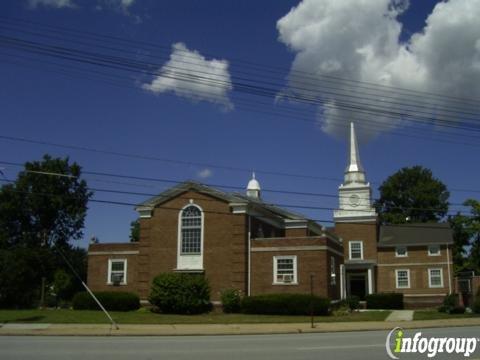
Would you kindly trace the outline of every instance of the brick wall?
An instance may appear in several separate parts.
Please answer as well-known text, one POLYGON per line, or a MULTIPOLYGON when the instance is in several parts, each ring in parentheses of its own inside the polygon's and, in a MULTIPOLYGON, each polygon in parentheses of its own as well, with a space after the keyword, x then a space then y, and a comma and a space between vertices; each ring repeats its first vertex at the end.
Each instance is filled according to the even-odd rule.
POLYGON ((152 218, 140 220, 141 234, 139 253, 139 291, 141 298, 146 298, 149 293, 152 280, 158 273, 175 271, 177 267, 178 228, 179 210, 190 203, 190 199, 204 210, 204 245, 203 262, 205 274, 211 284, 211 297, 214 301, 219 300, 221 290, 228 288, 236 288, 246 292, 247 262, 247 228, 246 216, 241 214, 237 215, 231 214, 228 203, 206 195, 193 192, 186 192, 154 209, 152 218))
POLYGON ((364 260, 377 260, 377 226, 376 222, 367 222, 363 223, 335 223, 335 234, 343 239, 343 243, 345 260, 349 260, 349 241, 354 241, 358 240, 363 241, 363 254, 364 260))
MULTIPOLYGON (((441 303, 445 295, 454 290, 453 265, 450 263, 450 270, 447 261, 447 251, 445 246, 441 246, 440 256, 428 256, 428 246, 407 247, 408 257, 395 257, 395 248, 379 248, 378 253, 377 284, 378 292, 400 292, 404 293, 407 306, 412 307, 433 306, 441 303), (410 288, 406 289, 397 289, 395 269, 408 269, 410 273, 410 288), (442 269, 443 283, 443 287, 430 287, 428 269, 437 268, 442 269)), ((449 249, 449 257, 451 260, 451 249, 449 249)))
POLYGON ((252 272, 251 295, 255 295, 267 293, 310 293, 310 275, 313 274, 313 283, 314 293, 317 295, 334 299, 338 299, 340 295, 340 278, 339 267, 343 262, 343 256, 340 255, 342 250, 341 245, 326 238, 322 237, 291 237, 293 238, 273 239, 256 239, 252 241, 252 272), (274 284, 274 265, 273 261, 275 256, 296 256, 297 260, 297 284, 274 284), (335 286, 331 284, 330 269, 331 256, 335 257, 337 278, 335 286))
POLYGON ((134 253, 138 251, 138 243, 117 243, 115 244, 90 244, 88 252, 88 261, 87 284, 94 291, 126 291, 138 293, 137 280, 138 265, 137 260, 138 255, 134 253), (123 285, 115 286, 107 284, 108 279, 108 265, 109 259, 127 259, 127 284, 123 285))

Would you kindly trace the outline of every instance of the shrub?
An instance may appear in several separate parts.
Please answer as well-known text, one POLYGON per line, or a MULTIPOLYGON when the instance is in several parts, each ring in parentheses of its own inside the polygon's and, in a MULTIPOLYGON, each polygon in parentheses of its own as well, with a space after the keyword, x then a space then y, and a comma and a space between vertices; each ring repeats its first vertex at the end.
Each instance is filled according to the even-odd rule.
POLYGON ((210 295, 210 288, 207 280, 203 275, 178 273, 163 273, 154 278, 149 299, 150 303, 158 308, 156 309, 162 313, 185 314, 197 314, 207 312, 211 310, 210 295))
POLYGON ((439 312, 452 313, 464 313, 465 311, 464 307, 459 306, 459 298, 457 294, 450 294, 445 296, 443 303, 438 309, 439 312), (463 311, 459 310, 463 307, 463 311))
POLYGON ((241 291, 236 289, 227 289, 223 291, 222 290, 221 297, 222 305, 224 313, 236 313, 240 312, 241 308, 241 302, 242 298, 241 295, 241 291))
POLYGON ((346 303, 350 309, 351 310, 355 310, 359 309, 360 305, 360 298, 357 296, 350 296, 345 299, 346 303))
POLYGON ((306 294, 270 294, 266 295, 244 297, 242 301, 242 312, 250 314, 286 315, 309 315, 311 311, 311 305, 313 301, 313 311, 314 315, 328 315, 330 302, 328 299, 306 294))
POLYGON ((404 309, 403 297, 403 293, 378 293, 376 294, 371 294, 367 295, 365 299, 366 299, 367 309, 404 309))
MULTIPOLYGON (((130 311, 139 309, 140 305, 140 298, 135 294, 127 292, 94 292, 95 295, 100 302, 107 310, 116 311, 130 311)), ((89 293, 85 292, 79 292, 74 297, 72 303, 74 310, 101 310, 98 305, 89 293)))

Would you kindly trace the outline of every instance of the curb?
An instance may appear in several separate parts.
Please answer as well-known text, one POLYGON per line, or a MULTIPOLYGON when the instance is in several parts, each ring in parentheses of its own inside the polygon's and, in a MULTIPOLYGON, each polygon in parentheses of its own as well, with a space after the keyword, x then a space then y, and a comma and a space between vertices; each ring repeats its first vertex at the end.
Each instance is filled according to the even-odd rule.
POLYGON ((313 329, 308 323, 276 324, 199 324, 159 325, 119 324, 120 329, 116 330, 105 324, 28 324, 10 323, 0 325, 0 336, 206 336, 229 335, 252 335, 285 334, 322 333, 360 331, 390 330, 397 326, 406 329, 451 327, 480 326, 480 318, 468 319, 429 320, 419 321, 389 322, 356 322, 334 323, 317 323, 313 329))

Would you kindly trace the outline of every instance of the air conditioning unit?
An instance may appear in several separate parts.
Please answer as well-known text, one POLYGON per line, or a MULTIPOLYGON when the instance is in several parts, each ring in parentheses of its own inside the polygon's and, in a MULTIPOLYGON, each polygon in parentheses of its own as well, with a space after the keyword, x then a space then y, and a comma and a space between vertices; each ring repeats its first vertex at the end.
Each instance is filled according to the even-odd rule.
POLYGON ((289 283, 293 282, 293 275, 289 274, 284 274, 283 277, 283 282, 285 283, 289 283))

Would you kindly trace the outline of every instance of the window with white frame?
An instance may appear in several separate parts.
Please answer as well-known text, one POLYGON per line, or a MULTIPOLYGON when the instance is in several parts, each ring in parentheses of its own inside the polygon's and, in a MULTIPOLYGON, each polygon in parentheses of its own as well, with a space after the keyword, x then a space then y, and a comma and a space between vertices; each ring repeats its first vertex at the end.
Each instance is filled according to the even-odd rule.
POLYGON ((395 256, 398 257, 406 257, 408 256, 407 247, 405 246, 397 246, 395 249, 395 256))
POLYGON ((273 260, 274 268, 274 278, 273 280, 274 284, 297 284, 297 256, 274 256, 273 260))
POLYGON ((443 287, 443 276, 442 269, 440 268, 437 268, 433 269, 428 269, 429 281, 429 287, 432 288, 436 288, 443 287))
POLYGON ((362 260, 363 258, 363 242, 361 241, 350 241, 349 244, 349 250, 350 260, 362 260))
POLYGON ((331 260, 330 264, 331 270, 330 268, 331 275, 331 279, 330 284, 332 285, 336 285, 336 266, 335 257, 333 256, 331 256, 331 260))
POLYGON ((108 264, 108 274, 107 283, 111 285, 125 285, 127 282, 127 259, 109 259, 108 264))
POLYGON ((181 219, 181 254, 192 254, 192 255, 201 253, 202 219, 201 211, 198 207, 191 205, 182 210, 181 219))
POLYGON ((410 271, 407 269, 397 269, 396 271, 395 269, 396 277, 396 288, 402 289, 403 288, 410 288, 410 271))
POLYGON ((428 246, 428 255, 431 256, 439 256, 440 254, 440 246, 438 245, 432 245, 428 246))

